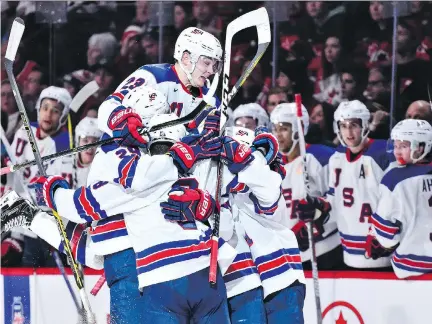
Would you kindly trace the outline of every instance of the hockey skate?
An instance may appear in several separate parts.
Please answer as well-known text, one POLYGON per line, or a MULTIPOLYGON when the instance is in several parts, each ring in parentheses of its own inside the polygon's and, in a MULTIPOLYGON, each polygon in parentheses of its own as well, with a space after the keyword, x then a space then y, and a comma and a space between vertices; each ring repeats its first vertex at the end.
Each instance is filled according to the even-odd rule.
POLYGON ((19 196, 16 192, 12 190, 3 195, 0 200, 1 216, 1 233, 2 235, 6 232, 14 228, 19 227, 23 227, 28 228, 30 225, 34 217, 40 210, 27 200, 19 196))

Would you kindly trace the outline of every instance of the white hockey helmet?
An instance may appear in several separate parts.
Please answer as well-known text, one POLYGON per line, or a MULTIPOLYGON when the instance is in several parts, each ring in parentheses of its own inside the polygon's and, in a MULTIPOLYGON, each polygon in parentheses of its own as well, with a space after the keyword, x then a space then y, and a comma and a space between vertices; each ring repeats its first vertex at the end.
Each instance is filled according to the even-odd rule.
POLYGON ((334 114, 333 129, 342 145, 346 147, 346 145, 341 136, 339 126, 339 122, 349 119, 360 119, 362 123, 362 136, 361 143, 367 138, 369 131, 369 122, 371 115, 368 109, 363 103, 358 100, 354 100, 352 101, 345 101, 340 103, 334 114))
POLYGON ((397 140, 406 141, 410 142, 410 157, 413 161, 415 163, 424 158, 428 154, 429 154, 432 148, 432 126, 428 122, 424 120, 410 119, 406 119, 401 121, 395 125, 391 132, 391 138, 393 141, 397 140), (424 143, 424 151, 422 155, 417 158, 414 158, 413 154, 419 147, 420 143, 424 143))
POLYGON ((236 122, 238 118, 244 117, 248 117, 252 118, 256 121, 257 127, 263 126, 268 127, 269 125, 269 117, 266 111, 263 107, 256 103, 250 103, 246 104, 240 105, 234 110, 233 117, 234 123, 236 126, 236 122))
POLYGON ((178 37, 175 44, 174 57, 179 63, 181 68, 186 74, 190 82, 194 86, 191 75, 194 70, 200 56, 208 57, 216 60, 215 73, 220 72, 222 65, 222 55, 223 53, 221 45, 218 39, 213 35, 205 31, 195 27, 190 27, 183 30, 178 37), (185 50, 189 53, 191 58, 192 66, 191 70, 187 71, 181 62, 182 57, 185 50))
POLYGON ((226 128, 226 135, 231 137, 237 141, 248 146, 251 146, 255 138, 255 132, 251 130, 243 127, 237 126, 231 126, 226 128))
MULTIPOLYGON (((186 136, 187 132, 184 125, 178 125, 166 128, 156 131, 152 131, 149 133, 150 137, 149 150, 153 144, 162 142, 166 142, 174 144, 179 141, 182 137, 186 136)), ((174 113, 167 114, 157 114, 152 117, 145 126, 149 129, 154 126, 165 122, 178 119, 177 115, 174 113)))
MULTIPOLYGON (((293 150, 296 146, 299 140, 297 118, 297 107, 296 103, 281 103, 276 106, 272 112, 270 116, 270 120, 273 125, 281 123, 287 123, 291 124, 292 134, 291 136, 293 143, 288 153, 287 152, 288 156, 293 150)), ((302 115, 301 119, 303 126, 304 131, 304 135, 306 135, 308 131, 309 125, 309 115, 307 109, 302 105, 301 107, 302 111, 302 115)))
POLYGON ((75 129, 75 146, 79 146, 79 139, 85 137, 93 137, 100 138, 103 134, 103 132, 99 130, 97 123, 97 118, 89 117, 84 117, 77 125, 75 129))
POLYGON ((153 116, 159 114, 165 114, 169 112, 169 108, 166 96, 160 91, 148 86, 140 86, 131 90, 127 93, 122 101, 122 106, 133 108, 143 121, 143 122, 149 119, 153 116))
POLYGON ((47 98, 55 100, 59 102, 63 105, 63 109, 61 115, 56 131, 60 129, 65 123, 67 119, 68 113, 69 115, 70 106, 72 99, 68 91, 64 88, 53 86, 49 86, 51 87, 46 88, 41 92, 39 97, 36 103, 36 109, 38 116, 39 120, 40 109, 42 101, 47 98))

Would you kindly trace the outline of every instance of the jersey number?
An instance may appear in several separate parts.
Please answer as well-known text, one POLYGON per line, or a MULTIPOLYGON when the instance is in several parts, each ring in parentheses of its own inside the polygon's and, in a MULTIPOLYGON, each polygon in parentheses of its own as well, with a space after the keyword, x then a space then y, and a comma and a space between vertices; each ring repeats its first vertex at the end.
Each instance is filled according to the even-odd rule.
POLYGON ((145 83, 145 79, 141 78, 137 78, 133 77, 129 79, 128 79, 126 83, 121 89, 124 90, 131 90, 144 84, 145 83))
POLYGON ((139 148, 132 147, 128 147, 124 149, 119 149, 114 153, 121 159, 122 159, 126 156, 128 156, 128 154, 132 155, 136 155, 140 156, 141 154, 139 148))
MULTIPOLYGON (((349 208, 353 206, 355 202, 354 193, 354 189, 352 188, 344 188, 342 191, 343 200, 343 204, 345 207, 349 207, 349 208)), ((366 222, 365 221, 366 216, 367 218, 367 222, 370 223, 370 218, 372 215, 372 209, 369 203, 363 203, 361 209, 359 220, 362 223, 366 222)))

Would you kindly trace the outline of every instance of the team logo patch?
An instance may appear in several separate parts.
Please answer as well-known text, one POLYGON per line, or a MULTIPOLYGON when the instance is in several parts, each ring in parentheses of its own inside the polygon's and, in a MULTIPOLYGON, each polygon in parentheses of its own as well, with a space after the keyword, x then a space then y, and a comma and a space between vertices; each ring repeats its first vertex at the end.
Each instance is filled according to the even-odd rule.
POLYGON ((247 132, 243 130, 238 130, 236 135, 242 136, 246 136, 247 134, 247 132))
POLYGON ((194 29, 191 33, 193 34, 197 34, 201 35, 204 33, 202 31, 198 29, 194 29))
POLYGON ((157 95, 156 93, 152 93, 150 94, 149 95, 149 101, 151 102, 156 99, 157 95))

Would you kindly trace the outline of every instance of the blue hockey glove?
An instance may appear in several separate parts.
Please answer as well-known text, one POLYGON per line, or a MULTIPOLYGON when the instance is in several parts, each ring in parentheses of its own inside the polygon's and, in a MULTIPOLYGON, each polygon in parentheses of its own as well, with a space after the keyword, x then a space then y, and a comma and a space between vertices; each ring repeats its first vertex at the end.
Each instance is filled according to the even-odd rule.
POLYGON ((255 138, 251 146, 252 151, 258 151, 262 153, 267 160, 267 164, 271 164, 274 160, 278 154, 279 146, 278 142, 274 135, 271 134, 266 127, 258 127, 255 131, 255 138))
POLYGON ((209 131, 219 132, 220 118, 220 110, 214 107, 204 109, 194 120, 187 125, 187 130, 193 134, 197 134, 199 125, 204 121, 205 121, 204 126, 204 130, 209 131))
POLYGON ((200 134, 196 135, 190 135, 182 138, 180 142, 175 143, 170 149, 168 153, 173 159, 176 166, 181 174, 188 173, 193 166, 195 162, 204 159, 213 158, 219 156, 220 154, 222 144, 219 137, 214 137, 214 133, 211 131, 203 135, 200 134))
POLYGON ((228 168, 231 173, 236 174, 243 170, 248 164, 254 160, 251 149, 247 146, 238 142, 229 136, 226 136, 221 139, 222 141, 222 151, 220 155, 220 159, 226 164, 228 168))
POLYGON ((191 222, 197 220, 202 222, 207 220, 214 212, 216 208, 219 209, 218 205, 208 192, 200 189, 192 189, 180 186, 173 186, 169 193, 169 198, 167 202, 162 202, 160 205, 165 218, 170 221, 183 222, 191 222))
POLYGON ((123 106, 118 106, 111 114, 108 120, 108 124, 109 128, 113 131, 113 137, 117 137, 122 138, 119 142, 120 145, 136 147, 147 149, 148 140, 145 139, 143 135, 140 134, 139 129, 144 127, 140 116, 131 108, 127 108, 123 106))
POLYGON ((44 207, 48 207, 52 209, 57 210, 54 200, 54 195, 55 191, 59 188, 70 189, 69 184, 63 177, 59 176, 51 176, 47 177, 43 176, 38 176, 33 178, 30 183, 29 188, 34 189, 36 193, 36 202, 38 206, 44 207))

